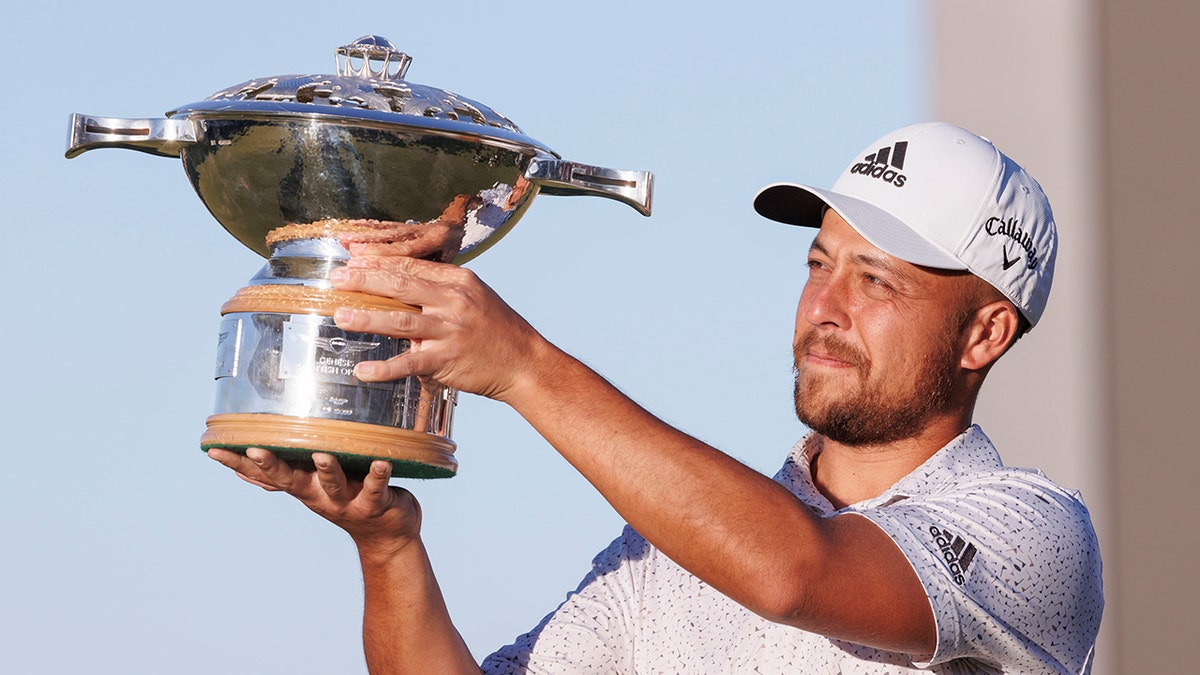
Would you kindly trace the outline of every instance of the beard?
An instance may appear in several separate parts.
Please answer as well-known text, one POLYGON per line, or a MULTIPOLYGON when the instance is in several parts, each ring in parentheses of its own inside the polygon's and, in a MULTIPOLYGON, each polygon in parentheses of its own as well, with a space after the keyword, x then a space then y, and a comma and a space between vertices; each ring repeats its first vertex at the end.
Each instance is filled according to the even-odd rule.
POLYGON ((958 363, 954 337, 948 330, 944 342, 928 353, 912 376, 884 381, 871 381, 871 360, 857 348, 832 336, 819 336, 816 331, 810 331, 794 345, 794 369, 796 373, 794 396, 796 414, 800 421, 811 429, 836 442, 851 446, 877 445, 914 437, 924 430, 934 415, 950 408, 955 398, 955 375, 958 363), (831 375, 809 372, 801 376, 798 364, 812 346, 817 346, 830 355, 853 365, 860 385, 857 389, 839 397, 828 391, 834 385, 831 375))

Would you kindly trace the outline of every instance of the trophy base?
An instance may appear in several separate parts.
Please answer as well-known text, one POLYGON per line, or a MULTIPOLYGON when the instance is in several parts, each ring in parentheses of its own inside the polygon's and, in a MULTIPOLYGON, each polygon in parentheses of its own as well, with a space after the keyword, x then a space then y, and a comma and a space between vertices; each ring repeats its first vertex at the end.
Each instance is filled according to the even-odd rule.
POLYGON ((357 422, 256 413, 213 414, 206 421, 207 428, 201 439, 201 449, 223 448, 242 453, 249 447, 260 447, 272 451, 285 460, 311 464, 310 453, 319 452, 335 455, 346 475, 353 477, 365 476, 374 460, 386 460, 392 465, 392 477, 425 478, 446 478, 456 475, 457 461, 453 455, 456 446, 453 441, 427 433, 357 422))

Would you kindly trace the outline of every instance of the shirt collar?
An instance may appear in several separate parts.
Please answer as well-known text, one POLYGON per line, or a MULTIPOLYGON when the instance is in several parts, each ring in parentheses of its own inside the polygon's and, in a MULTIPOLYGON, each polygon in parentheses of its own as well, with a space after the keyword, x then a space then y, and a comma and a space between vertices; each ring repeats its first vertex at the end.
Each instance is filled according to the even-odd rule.
POLYGON ((943 486, 968 473, 1000 468, 1004 465, 993 444, 978 425, 972 425, 916 468, 878 496, 836 510, 816 488, 811 478, 809 449, 817 434, 812 431, 797 443, 776 478, 807 504, 823 515, 878 507, 888 503, 914 496, 934 494, 943 486))

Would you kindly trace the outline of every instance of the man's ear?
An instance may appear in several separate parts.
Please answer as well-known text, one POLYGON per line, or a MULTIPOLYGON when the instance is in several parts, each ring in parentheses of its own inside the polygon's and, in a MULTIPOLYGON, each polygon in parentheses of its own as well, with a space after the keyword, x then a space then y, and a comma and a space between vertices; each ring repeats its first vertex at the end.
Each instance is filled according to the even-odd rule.
POLYGON ((1000 357, 1017 338, 1020 325, 1020 317, 1014 306, 1005 300, 992 302, 977 309, 965 329, 961 367, 971 371, 985 370, 1000 357))

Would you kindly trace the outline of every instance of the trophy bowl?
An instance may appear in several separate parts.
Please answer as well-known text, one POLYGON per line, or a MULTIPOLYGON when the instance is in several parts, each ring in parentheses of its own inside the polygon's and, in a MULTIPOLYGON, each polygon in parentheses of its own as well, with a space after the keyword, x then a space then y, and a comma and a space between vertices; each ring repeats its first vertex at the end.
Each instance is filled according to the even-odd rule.
POLYGON ((73 114, 66 157, 71 158, 95 148, 116 147, 181 159, 191 185, 214 218, 239 241, 268 259, 265 266, 223 306, 216 367, 217 403, 201 442, 202 448, 268 447, 292 461, 304 462, 313 451, 335 453, 349 473, 363 473, 375 458, 390 461, 395 476, 446 477, 458 471, 450 429, 456 392, 429 378, 412 377, 389 383, 363 383, 352 375, 357 361, 386 359, 410 348, 407 339, 341 332, 330 318, 338 305, 394 311, 421 311, 386 298, 332 290, 327 272, 348 260, 347 242, 382 245, 395 254, 461 264, 480 254, 509 232, 538 194, 598 196, 618 200, 650 216, 654 177, 649 172, 617 170, 567 161, 488 106, 447 91, 404 80, 411 59, 382 37, 370 35, 335 50, 336 74, 274 76, 247 81, 168 112, 165 118, 125 119, 73 114))
POLYGON ((118 147, 181 159, 190 182, 215 219, 239 241, 265 257, 270 254, 264 238, 277 227, 326 219, 366 219, 400 223, 427 221, 442 213, 457 197, 476 198, 464 216, 465 235, 453 261, 462 264, 504 236, 537 194, 602 196, 628 203, 644 215, 650 215, 653 177, 649 172, 615 170, 567 161, 488 106, 446 91, 404 80, 411 59, 382 37, 366 36, 337 50, 337 75, 285 75, 253 79, 218 92, 201 101, 173 109, 165 118, 125 119, 73 114, 66 157, 70 158, 97 147, 118 147))

